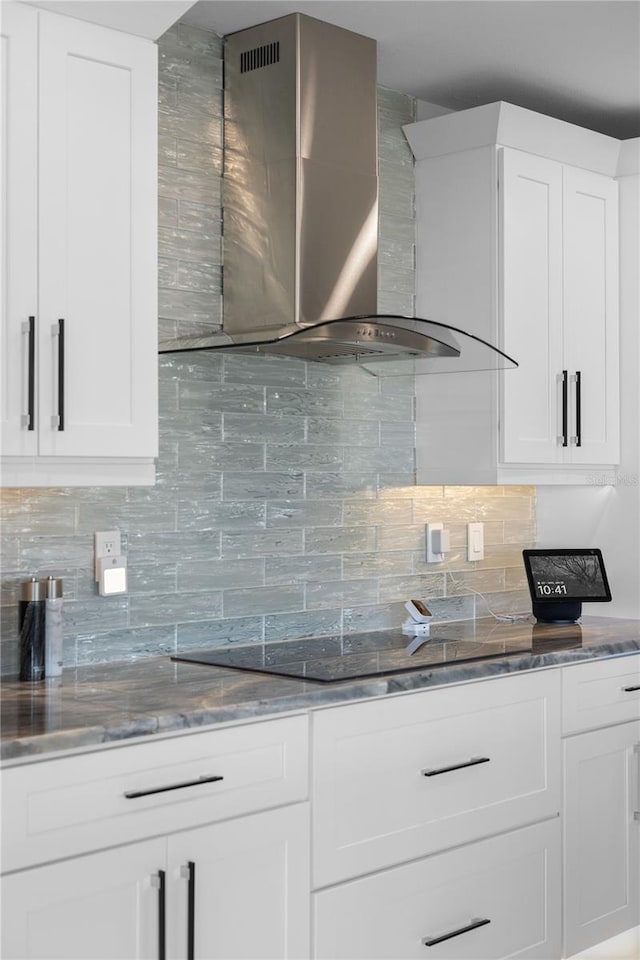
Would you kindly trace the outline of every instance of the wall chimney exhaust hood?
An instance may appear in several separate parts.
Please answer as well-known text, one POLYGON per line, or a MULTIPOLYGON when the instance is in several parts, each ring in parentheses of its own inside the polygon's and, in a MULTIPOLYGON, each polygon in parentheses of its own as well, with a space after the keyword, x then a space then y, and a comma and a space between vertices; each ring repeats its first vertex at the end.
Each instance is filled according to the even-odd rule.
POLYGON ((518 364, 482 339, 440 322, 377 313, 377 259, 378 221, 376 44, 373 40, 302 14, 292 14, 225 37, 223 228, 224 272, 223 329, 210 335, 162 341, 161 353, 210 350, 283 355, 337 364, 356 363, 377 376, 509 368, 518 364))

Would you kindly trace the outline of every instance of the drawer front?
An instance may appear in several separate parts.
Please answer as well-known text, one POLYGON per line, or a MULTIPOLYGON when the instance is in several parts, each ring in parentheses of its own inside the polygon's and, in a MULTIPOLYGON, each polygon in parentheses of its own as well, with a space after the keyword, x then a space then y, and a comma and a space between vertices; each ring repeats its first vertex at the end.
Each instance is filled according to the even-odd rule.
POLYGON ((562 669, 563 720, 563 733, 568 734, 640 718, 640 653, 611 659, 578 664, 562 669))
POLYGON ((3 816, 2 821, 3 872, 14 869, 235 816, 265 808, 305 799, 308 791, 307 718, 300 716, 159 740, 5 769, 2 781, 3 816))
POLYGON ((314 740, 313 798, 314 880, 318 887, 552 816, 560 810, 560 745, 559 670, 430 691, 323 711, 313 716, 314 740))
POLYGON ((529 827, 326 890, 314 895, 315 957, 319 960, 360 958, 398 960, 413 958, 427 960, 484 960, 488 958, 549 958, 561 956, 560 883, 561 870, 559 818, 529 827))

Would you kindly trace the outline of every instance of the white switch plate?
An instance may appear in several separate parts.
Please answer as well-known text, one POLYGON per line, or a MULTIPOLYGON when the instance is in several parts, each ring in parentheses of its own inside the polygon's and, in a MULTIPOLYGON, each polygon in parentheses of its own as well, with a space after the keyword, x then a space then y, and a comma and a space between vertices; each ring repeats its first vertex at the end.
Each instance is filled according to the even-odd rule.
POLYGON ((484 559, 484 525, 481 521, 467 524, 467 557, 468 561, 476 561, 484 559))

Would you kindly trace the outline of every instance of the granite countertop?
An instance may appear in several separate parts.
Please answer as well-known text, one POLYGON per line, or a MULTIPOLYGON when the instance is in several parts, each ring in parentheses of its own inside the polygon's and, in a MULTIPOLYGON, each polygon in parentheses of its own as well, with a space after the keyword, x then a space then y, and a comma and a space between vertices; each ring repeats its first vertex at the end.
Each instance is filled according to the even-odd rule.
MULTIPOLYGON (((577 625, 567 626, 496 622, 492 619, 443 624, 448 638, 467 647, 472 644, 474 660, 438 665, 435 660, 416 665, 415 669, 370 678, 324 683, 175 661, 167 657, 155 657, 133 662, 88 666, 64 671, 62 680, 29 684, 11 680, 2 683, 0 758, 11 760, 216 724, 277 715, 363 699, 535 669, 640 652, 640 621, 589 617, 577 625)), ((297 641, 300 658, 321 655, 341 644, 352 650, 355 636, 297 641)), ((359 635, 359 650, 385 642, 408 643, 398 630, 359 635)))

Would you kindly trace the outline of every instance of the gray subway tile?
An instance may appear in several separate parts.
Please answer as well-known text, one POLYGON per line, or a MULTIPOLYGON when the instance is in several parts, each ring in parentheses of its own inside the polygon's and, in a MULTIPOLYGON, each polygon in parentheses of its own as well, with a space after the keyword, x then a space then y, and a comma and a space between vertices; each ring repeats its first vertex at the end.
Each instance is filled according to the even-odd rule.
POLYGON ((196 418, 191 411, 211 412, 264 413, 264 388, 245 385, 220 384, 197 380, 180 381, 179 388, 179 400, 180 408, 191 413, 192 421, 196 418))
POLYGON ((177 330, 178 336, 186 336, 191 332, 195 334, 204 334, 213 330, 220 322, 220 315, 221 307, 218 299, 202 292, 181 290, 159 289, 159 310, 160 316, 166 319, 175 319, 179 321, 177 330), (193 322, 199 329, 189 325, 193 322))
MULTIPOLYGON (((231 501, 207 500, 200 497, 195 500, 187 500, 178 502, 178 530, 199 530, 232 531, 261 529, 265 527, 266 507, 264 503, 253 501, 231 501)), ((182 494, 181 488, 178 493, 182 494)))
POLYGON ((234 560, 227 558, 204 561, 187 561, 177 564, 177 587, 178 591, 187 590, 191 592, 201 590, 222 590, 244 586, 261 585, 265 582, 265 562, 262 558, 254 559, 234 560))
POLYGON ((362 551, 370 551, 375 549, 375 529, 365 526, 349 527, 313 528, 306 531, 305 540, 305 554, 326 553, 337 554, 356 553, 362 551))
POLYGON ((144 659, 151 656, 168 655, 176 653, 175 626, 161 627, 155 625, 151 627, 109 631, 81 637, 74 644, 72 666, 83 666, 108 662, 144 659))
POLYGON ((224 439, 245 442, 252 441, 272 443, 301 443, 304 439, 304 419, 297 417, 291 417, 229 413, 225 413, 223 423, 224 439))
POLYGON ((319 637, 340 633, 342 626, 342 612, 338 610, 309 611, 290 614, 282 614, 270 615, 265 618, 265 641, 268 642, 309 637, 319 637))
POLYGON ((306 365, 303 361, 285 357, 228 355, 224 356, 224 380, 234 383, 249 383, 253 385, 275 385, 281 387, 304 386, 306 379, 306 365))
POLYGON ((223 476, 223 498, 227 500, 238 500, 258 498, 263 500, 295 498, 302 497, 304 493, 304 477, 301 473, 267 472, 261 473, 257 471, 253 473, 228 471, 223 476))
POLYGON ((380 602, 399 601, 405 602, 411 598, 425 599, 432 596, 439 597, 445 595, 445 574, 424 574, 426 575, 392 577, 380 579, 380 602))
POLYGON ((292 501, 274 501, 267 503, 267 527, 279 527, 336 526, 342 524, 342 514, 343 510, 341 501, 319 500, 296 500, 292 501))
POLYGON ((215 442, 216 437, 206 438, 200 439, 180 439, 179 444, 179 467, 186 479, 195 471, 205 467, 212 471, 243 470, 253 471, 262 470, 264 466, 264 446, 258 442, 247 443, 215 442))
POLYGON ((342 567, 342 558, 338 556, 323 555, 325 556, 298 556, 270 557, 265 560, 265 584, 276 584, 339 579, 341 575, 342 567))
POLYGON ((266 394, 266 412, 283 415, 334 418, 342 417, 344 406, 342 394, 338 391, 331 393, 327 391, 321 391, 310 385, 307 389, 291 389, 275 387, 267 387, 266 394))
POLYGON ((177 226, 182 230, 187 230, 208 235, 216 235, 221 233, 221 209, 219 205, 214 203, 196 202, 185 199, 172 201, 177 204, 177 226))
POLYGON ((344 455, 342 447, 323 445, 302 444, 298 445, 279 445, 268 442, 266 448, 266 470, 332 471, 342 468, 344 455))
POLYGON ((222 376, 222 358, 213 353, 204 352, 165 354, 159 356, 159 379, 177 381, 181 384, 178 390, 182 390, 182 384, 188 381, 202 381, 220 384, 222 376))
POLYGON ((306 583, 306 609, 331 608, 342 607, 346 605, 375 603, 378 599, 378 579, 370 579, 366 580, 344 580, 313 582, 306 583))
POLYGON ((239 533, 223 533, 221 543, 221 557, 226 558, 240 558, 284 556, 302 553, 302 531, 296 530, 280 530, 276 529, 255 532, 239 533))
POLYGON ((179 653, 184 653, 236 643, 259 643, 263 640, 264 632, 264 619, 259 616, 220 620, 220 619, 191 623, 177 624, 177 645, 179 653))
POLYGON ((252 610, 259 610, 263 614, 282 613, 300 610, 304 607, 304 587, 295 585, 271 585, 267 587, 249 587, 238 589, 225 590, 223 594, 223 612, 225 617, 237 617, 245 615, 252 610))
POLYGON ((395 627, 399 627, 406 618, 406 611, 403 603, 389 603, 364 606, 345 607, 343 611, 343 628, 345 634, 363 631, 391 629, 395 627))
POLYGON ((159 227, 158 238, 158 250, 161 257, 177 259, 186 270, 186 261, 194 261, 209 264, 221 264, 221 240, 219 231, 213 229, 206 233, 174 227, 159 227))
POLYGON ((378 427, 377 423, 367 420, 339 419, 330 419, 309 417, 307 423, 307 439, 309 443, 322 444, 341 444, 349 446, 372 446, 378 444, 378 427))
POLYGON ((204 204, 213 204, 219 207, 221 200, 221 188, 219 178, 212 178, 203 171, 184 170, 176 167, 160 165, 158 173, 158 193, 161 198, 172 198, 182 201, 189 201, 204 204))
POLYGON ((171 594, 140 596, 131 596, 129 603, 129 622, 132 627, 160 624, 172 624, 212 619, 222 616, 222 594, 218 591, 202 591, 198 592, 179 592, 171 594))
POLYGON ((207 531, 181 531, 173 533, 140 533, 129 538, 128 549, 130 562, 156 558, 168 563, 189 560, 205 560, 220 557, 220 534, 207 531))
POLYGON ((349 579, 373 577, 408 576, 413 573, 413 555, 409 552, 398 551, 387 553, 360 553, 344 557, 344 576, 349 579))
POLYGON ((176 157, 178 167, 191 170, 202 170, 218 176, 222 176, 222 150, 218 147, 214 147, 207 143, 194 142, 190 140, 178 139, 176 143, 176 157))
POLYGON ((377 481, 375 476, 369 474, 321 473, 311 474, 307 477, 306 488, 306 496, 314 499, 329 498, 375 498, 377 493, 377 481))

